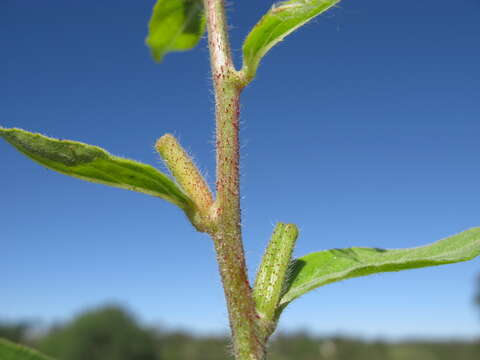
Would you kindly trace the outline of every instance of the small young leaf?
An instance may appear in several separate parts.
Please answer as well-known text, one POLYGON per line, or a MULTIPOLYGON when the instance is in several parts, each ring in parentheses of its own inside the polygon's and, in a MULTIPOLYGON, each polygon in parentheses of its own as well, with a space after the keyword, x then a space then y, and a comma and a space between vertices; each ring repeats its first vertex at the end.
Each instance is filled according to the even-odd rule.
POLYGON ((0 359, 3 360, 54 360, 49 357, 43 355, 36 351, 16 344, 1 338, 0 339, 0 359))
POLYGON ((275 45, 288 35, 315 17, 337 4, 340 0, 292 0, 281 2, 273 6, 254 27, 245 40, 243 46, 243 70, 248 80, 250 80, 254 77, 259 63, 262 57, 275 45))
POLYGON ((207 215, 213 203, 213 196, 207 183, 190 156, 188 155, 172 134, 166 134, 157 141, 155 147, 164 160, 171 173, 185 192, 195 204, 202 214, 207 215))
POLYGON ((150 48, 153 56, 156 61, 160 62, 166 53, 174 51, 183 51, 188 50, 196 46, 205 32, 205 20, 202 0, 158 0, 154 7, 152 16, 149 23, 149 31, 146 39, 146 43, 150 48))
POLYGON ((0 127, 0 136, 21 152, 33 160, 46 167, 64 174, 89 181, 140 192, 159 197, 177 205, 189 214, 193 211, 193 203, 170 178, 149 165, 111 155, 101 148, 69 140, 59 140, 19 129, 6 129, 0 127))
POLYGON ((295 260, 288 288, 279 305, 284 307, 293 300, 313 289, 327 284, 346 279, 384 272, 388 272, 453 263, 470 260, 480 255, 480 226, 438 241, 429 245, 415 248, 387 250, 372 248, 355 248, 327 250, 310 254, 295 260))
POLYGON ((278 223, 272 236, 262 260, 261 264, 256 277, 253 294, 259 316, 264 325, 263 334, 266 338, 274 331, 276 310, 282 294, 288 274, 292 254, 298 234, 298 228, 293 224, 278 223))

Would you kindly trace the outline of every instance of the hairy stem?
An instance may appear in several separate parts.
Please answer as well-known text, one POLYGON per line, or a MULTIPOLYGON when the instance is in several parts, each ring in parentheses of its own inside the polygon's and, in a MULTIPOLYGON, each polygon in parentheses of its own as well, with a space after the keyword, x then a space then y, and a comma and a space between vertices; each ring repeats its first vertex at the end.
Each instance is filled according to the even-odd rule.
POLYGON ((239 182, 239 99, 242 87, 238 74, 233 65, 227 31, 227 27, 223 0, 204 0, 207 19, 208 39, 211 61, 212 74, 215 92, 217 181, 216 186, 217 194, 215 203, 212 208, 212 216, 215 225, 210 232, 214 242, 222 281, 226 298, 233 341, 234 352, 237 360, 259 360, 264 359, 264 345, 259 337, 258 318, 247 273, 242 241, 240 209, 239 182))

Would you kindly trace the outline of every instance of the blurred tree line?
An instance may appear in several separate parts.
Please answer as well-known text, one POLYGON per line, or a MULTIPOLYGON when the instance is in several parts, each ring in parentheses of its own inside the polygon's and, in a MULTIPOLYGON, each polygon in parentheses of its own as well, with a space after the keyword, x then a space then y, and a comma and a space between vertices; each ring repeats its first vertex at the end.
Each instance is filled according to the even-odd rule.
MULTIPOLYGON (((223 337, 199 337, 183 332, 165 332, 140 326, 133 316, 119 306, 106 306, 82 313, 70 322, 60 326, 55 326, 41 334, 32 334, 32 324, 24 323, 0 323, 0 336, 35 348, 59 360, 222 360, 233 359, 229 353, 229 340, 223 337)), ((306 333, 282 334, 275 337, 269 348, 269 360, 453 360, 480 360, 480 342, 433 342, 415 341, 405 342, 363 341, 358 339, 343 337, 319 338, 306 333)), ((476 299, 480 304, 480 293, 476 299)))

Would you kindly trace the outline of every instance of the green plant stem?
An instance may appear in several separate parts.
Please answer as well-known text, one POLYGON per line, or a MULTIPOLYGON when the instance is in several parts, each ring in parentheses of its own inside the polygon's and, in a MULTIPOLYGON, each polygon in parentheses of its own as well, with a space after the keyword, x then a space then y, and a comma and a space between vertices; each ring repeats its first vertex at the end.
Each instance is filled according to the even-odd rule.
POLYGON ((215 93, 217 182, 216 183, 216 200, 212 208, 212 217, 214 225, 210 232, 214 242, 228 309, 235 356, 237 360, 259 360, 264 359, 264 346, 259 336, 258 317, 247 274, 242 240, 241 227, 239 185, 239 99, 242 88, 242 83, 239 76, 233 65, 227 31, 227 27, 223 0, 204 0, 207 19, 208 41, 210 51, 212 74, 215 93))

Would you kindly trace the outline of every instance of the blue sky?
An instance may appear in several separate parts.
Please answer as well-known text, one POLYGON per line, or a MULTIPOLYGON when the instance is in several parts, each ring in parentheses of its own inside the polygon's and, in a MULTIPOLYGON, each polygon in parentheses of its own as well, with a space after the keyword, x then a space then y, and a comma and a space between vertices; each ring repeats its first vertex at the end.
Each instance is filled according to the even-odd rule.
MULTIPOLYGON (((276 221, 296 223, 301 231, 295 255, 336 247, 365 246, 392 248, 419 246, 480 224, 480 149, 478 143, 480 108, 480 4, 479 0, 408 2, 363 1, 346 1, 295 33, 270 52, 262 63, 256 80, 244 91, 242 102, 242 186, 245 245, 252 277, 276 221)), ((178 209, 160 199, 65 177, 39 167, 0 141, 0 242, 3 256, 0 265, 0 319, 37 319, 45 324, 68 319, 83 308, 111 301, 127 305, 146 323, 205 332, 226 332, 228 325, 211 242, 205 235, 194 232, 178 209)), ((153 1, 5 1, 0 4, 1 77, 6 80, 0 88, 0 124, 98 145, 115 154, 163 167, 152 146, 163 133, 173 132, 193 155, 211 183, 215 182, 213 100, 205 39, 193 52, 169 54, 161 65, 153 63, 143 42, 153 1)), ((480 333, 480 317, 472 302, 480 266, 479 259, 467 263, 359 278, 323 287, 299 299, 286 311, 279 329, 290 330, 305 328, 315 332, 394 337, 419 336, 473 337, 480 333)), ((272 3, 264 1, 235 1, 229 7, 232 44, 239 65, 242 39, 272 3)))

